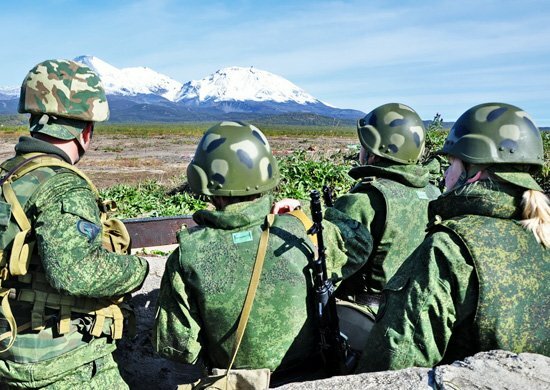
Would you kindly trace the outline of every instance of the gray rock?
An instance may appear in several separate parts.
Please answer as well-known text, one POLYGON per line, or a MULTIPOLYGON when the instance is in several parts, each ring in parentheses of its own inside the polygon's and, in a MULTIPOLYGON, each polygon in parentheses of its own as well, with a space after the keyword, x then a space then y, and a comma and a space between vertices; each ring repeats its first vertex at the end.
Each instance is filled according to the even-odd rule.
POLYGON ((325 390, 339 389, 343 390, 360 389, 398 389, 409 390, 432 389, 429 382, 429 375, 430 369, 426 368, 410 368, 404 370, 372 373, 334 377, 327 379, 315 381, 289 384, 277 388, 283 390, 325 390))
POLYGON ((372 373, 330 378, 318 381, 289 384, 279 388, 287 390, 334 389, 401 389, 437 389, 446 390, 469 389, 522 389, 550 389, 550 357, 529 353, 517 354, 505 351, 496 350, 476 354, 461 361, 457 361, 450 365, 439 366, 433 369, 421 368, 412 368, 401 370, 372 373))
POLYGON ((506 351, 497 350, 493 351, 482 352, 461 361, 457 361, 452 364, 435 368, 434 379, 437 386, 443 390, 470 389, 550 389, 550 358, 542 355, 527 353, 516 354, 506 351))

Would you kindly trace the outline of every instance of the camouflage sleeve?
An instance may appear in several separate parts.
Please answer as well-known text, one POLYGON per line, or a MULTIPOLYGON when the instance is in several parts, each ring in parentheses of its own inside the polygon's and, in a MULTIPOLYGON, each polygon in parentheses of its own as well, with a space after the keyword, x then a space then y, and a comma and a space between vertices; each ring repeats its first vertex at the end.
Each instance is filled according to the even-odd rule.
POLYGON ((179 250, 175 250, 168 259, 161 283, 153 334, 153 345, 155 349, 161 356, 185 363, 196 363, 198 357, 201 350, 199 339, 200 325, 191 313, 196 311, 191 308, 184 281, 183 272, 180 267, 179 256, 179 250))
POLYGON ((334 204, 334 208, 337 209, 365 226, 370 230, 377 214, 377 210, 385 210, 385 204, 382 196, 377 192, 373 191, 369 191, 364 193, 350 193, 342 196, 337 199, 334 204))
POLYGON ((120 296, 138 289, 142 284, 148 272, 148 265, 146 261, 136 256, 122 255, 109 252, 102 247, 101 232, 102 227, 98 207, 94 195, 83 179, 71 173, 58 174, 45 184, 34 202, 35 208, 33 215, 37 247, 48 281, 53 287, 70 295, 92 297, 96 298, 120 296))
POLYGON ((335 274, 344 278, 347 278, 359 270, 366 262, 372 250, 373 245, 371 236, 367 228, 362 224, 336 209, 332 207, 325 209, 323 225, 323 236, 326 248, 327 266, 328 275, 335 274))
POLYGON ((358 367, 357 372, 366 372, 401 369, 414 366, 431 367, 440 362, 446 350, 453 331, 472 317, 476 310, 477 294, 477 281, 474 268, 466 248, 456 239, 443 232, 437 232, 427 238, 407 260, 395 275, 387 284, 384 290, 384 302, 381 306, 358 367))

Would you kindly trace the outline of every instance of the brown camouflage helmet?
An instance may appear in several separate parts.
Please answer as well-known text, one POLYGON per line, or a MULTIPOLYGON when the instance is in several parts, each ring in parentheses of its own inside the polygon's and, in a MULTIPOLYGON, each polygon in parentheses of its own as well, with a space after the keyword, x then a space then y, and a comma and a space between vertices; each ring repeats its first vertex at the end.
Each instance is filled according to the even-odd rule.
POLYGON ((57 60, 46 60, 30 70, 22 83, 18 111, 31 114, 30 127, 30 132, 41 132, 60 139, 68 140, 77 138, 88 122, 98 122, 107 120, 109 116, 109 109, 106 97, 98 75, 85 65, 69 60, 57 60))
POLYGON ((187 179, 192 190, 198 194, 224 196, 243 196, 262 193, 274 188, 279 183, 279 172, 277 163, 272 154, 270 146, 264 134, 255 126, 238 122, 222 122, 207 130, 198 145, 193 159, 187 169, 187 179))
POLYGON ((388 103, 374 109, 363 118, 358 121, 357 128, 359 139, 362 146, 370 153, 403 164, 413 164, 417 163, 424 150, 426 130, 422 121, 419 116, 413 109, 406 105, 398 103, 388 103))
POLYGON ((451 129, 443 146, 439 153, 454 156, 465 162, 473 164, 519 164, 537 166, 542 166, 544 162, 542 138, 539 130, 527 113, 515 106, 503 103, 485 103, 474 106, 461 115, 451 129))

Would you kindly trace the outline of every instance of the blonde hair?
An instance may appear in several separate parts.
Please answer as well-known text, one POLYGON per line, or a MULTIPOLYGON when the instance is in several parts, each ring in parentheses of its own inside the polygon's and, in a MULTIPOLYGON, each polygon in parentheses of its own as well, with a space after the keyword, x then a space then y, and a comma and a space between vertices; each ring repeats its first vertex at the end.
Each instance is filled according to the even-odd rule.
POLYGON ((522 200, 523 211, 522 215, 524 219, 520 221, 524 228, 532 232, 538 242, 542 244, 545 248, 550 248, 550 200, 543 192, 532 190, 528 190, 523 193, 522 200))

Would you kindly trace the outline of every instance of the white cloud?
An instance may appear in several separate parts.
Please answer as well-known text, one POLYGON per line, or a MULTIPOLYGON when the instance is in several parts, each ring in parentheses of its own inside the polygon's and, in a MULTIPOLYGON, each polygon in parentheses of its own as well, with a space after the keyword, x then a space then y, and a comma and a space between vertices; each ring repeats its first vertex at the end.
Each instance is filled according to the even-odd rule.
POLYGON ((540 0, 513 1, 509 0, 423 1, 326 1, 202 2, 164 0, 75 2, 67 0, 49 0, 34 7, 12 5, 3 10, 0 21, 4 31, 18 31, 12 39, 3 41, 2 55, 11 60, 1 64, 0 85, 16 85, 34 63, 49 57, 71 57, 81 54, 93 54, 118 67, 147 66, 182 82, 203 77, 225 66, 254 66, 283 76, 318 98, 340 107, 368 110, 373 104, 400 100, 416 108, 415 103, 425 108, 428 113, 438 111, 442 105, 463 109, 490 98, 512 99, 533 107, 532 116, 548 116, 541 107, 549 104, 550 26, 547 21, 550 14, 550 3, 540 0))

